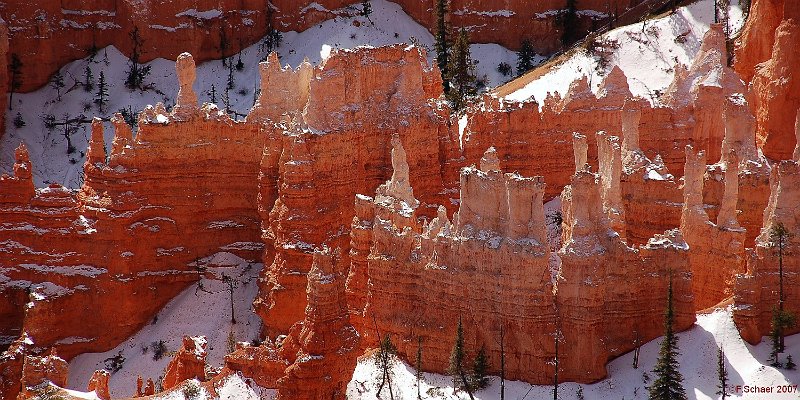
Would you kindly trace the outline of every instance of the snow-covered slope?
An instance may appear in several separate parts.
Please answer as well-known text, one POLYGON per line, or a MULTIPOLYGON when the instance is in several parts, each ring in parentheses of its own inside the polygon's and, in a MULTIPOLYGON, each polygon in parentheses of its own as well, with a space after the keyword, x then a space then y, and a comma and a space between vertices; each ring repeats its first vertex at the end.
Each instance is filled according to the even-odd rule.
MULTIPOLYGON (((13 151, 22 140, 28 147, 33 165, 35 184, 40 187, 50 183, 58 183, 74 189, 81 185, 84 154, 90 134, 89 123, 76 124, 76 132, 71 135, 73 150, 69 152, 63 125, 48 131, 43 120, 45 116, 52 115, 57 122, 82 116, 88 120, 95 116, 107 117, 122 109, 128 109, 135 113, 147 105, 162 102, 169 107, 174 103, 178 89, 173 60, 158 59, 150 62, 151 72, 145 81, 150 91, 131 91, 124 86, 128 67, 128 59, 112 46, 101 50, 95 57, 75 61, 60 69, 65 85, 58 100, 58 90, 48 85, 34 92, 14 95, 13 110, 7 112, 6 133, 0 141, 0 173, 11 173, 14 160, 13 151), (108 86, 109 100, 102 113, 94 102, 98 90, 85 91, 82 84, 87 66, 91 69, 96 84, 102 71, 108 86), (14 122, 18 112, 25 123, 24 127, 16 128, 14 122)), ((320 63, 323 53, 327 53, 333 48, 352 48, 363 45, 378 46, 402 42, 415 43, 429 50, 429 59, 433 60, 433 35, 404 12, 399 5, 385 0, 372 0, 373 12, 369 19, 358 15, 358 7, 350 7, 335 11, 338 16, 302 32, 286 32, 278 52, 283 65, 298 66, 306 57, 313 63, 320 63)), ((244 69, 231 71, 234 85, 227 93, 230 109, 244 116, 254 104, 259 86, 258 62, 266 56, 258 43, 229 58, 235 66, 240 57, 244 69)), ((222 65, 221 59, 198 65, 195 89, 201 102, 213 102, 223 107, 230 69, 222 65)), ((479 77, 485 77, 488 86, 498 85, 508 79, 496 71, 500 62, 515 63, 516 53, 495 44, 474 44, 472 49, 477 65, 476 71, 479 77)), ((114 135, 110 125, 106 124, 106 143, 109 148, 114 135)))
POLYGON ((200 281, 202 289, 196 285, 188 288, 172 300, 157 315, 156 319, 133 336, 113 349, 103 353, 89 353, 78 356, 70 362, 68 385, 71 389, 85 390, 93 372, 105 367, 104 360, 121 353, 125 359, 121 369, 111 375, 109 387, 113 397, 130 396, 135 395, 137 375, 141 375, 145 381, 150 377, 155 381, 162 376, 171 356, 166 354, 158 360, 154 359, 152 343, 164 340, 168 353, 179 350, 184 335, 204 335, 208 338, 207 359, 210 367, 221 368, 231 340, 249 342, 260 337, 261 320, 252 310, 252 303, 258 291, 256 281, 263 264, 251 264, 232 254, 223 252, 199 261, 201 266, 212 265, 217 267, 208 267, 206 276, 200 281), (231 324, 230 298, 227 284, 221 281, 222 274, 233 277, 238 284, 234 291, 234 306, 237 324, 231 324))
MULTIPOLYGON (((717 346, 723 346, 728 371, 730 399, 776 400, 800 398, 796 386, 800 381, 800 371, 779 370, 768 366, 769 344, 765 341, 757 346, 750 346, 741 339, 732 320, 731 308, 699 316, 697 323, 693 328, 679 334, 680 369, 684 379, 684 387, 690 400, 717 400, 717 346), (744 385, 774 388, 770 394, 744 393, 744 385), (792 393, 776 393, 778 387, 787 387, 792 393)), ((646 386, 656 378, 652 371, 656 361, 661 340, 657 339, 644 345, 641 350, 639 369, 632 368, 633 353, 627 353, 608 364, 609 377, 605 380, 589 385, 566 383, 559 385, 558 399, 563 400, 632 400, 649 398, 646 386)), ((354 376, 348 387, 348 399, 375 399, 378 373, 371 358, 364 358, 359 362, 354 376)), ((465 392, 454 393, 451 377, 426 373, 420 388, 423 399, 469 399, 465 392)), ((395 393, 395 400, 411 400, 417 398, 415 371, 404 363, 398 362, 393 366, 395 393)), ((552 399, 553 386, 539 386, 506 381, 506 399, 552 399)), ((476 399, 499 399, 499 378, 493 376, 489 387, 475 394, 476 399)), ((787 351, 782 358, 791 353, 796 360, 800 355, 800 334, 786 338, 787 351)), ((381 398, 389 398, 388 391, 384 389, 381 398)))
MULTIPOLYGON (((585 75, 589 77, 590 86, 596 92, 604 76, 617 64, 627 76, 632 93, 657 103, 658 97, 669 85, 673 79, 674 69, 677 64, 689 66, 697 53, 704 35, 714 19, 714 0, 701 0, 678 9, 676 13, 615 29, 601 36, 599 41, 606 43, 608 52, 605 57, 605 66, 601 65, 599 53, 592 55, 582 48, 560 64, 553 67, 549 71, 506 97, 507 101, 523 101, 533 98, 541 104, 548 92, 557 92, 564 96, 573 81, 585 75)), ((729 25, 732 33, 740 30, 744 23, 741 7, 736 0, 731 1, 729 25)))

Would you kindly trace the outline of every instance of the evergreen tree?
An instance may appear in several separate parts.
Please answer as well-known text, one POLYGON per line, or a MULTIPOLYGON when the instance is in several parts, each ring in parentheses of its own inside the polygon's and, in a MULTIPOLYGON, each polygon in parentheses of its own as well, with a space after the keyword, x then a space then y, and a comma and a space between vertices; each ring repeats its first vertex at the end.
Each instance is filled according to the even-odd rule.
POLYGON ((577 13, 576 0, 567 0, 565 9, 561 17, 563 29, 562 36, 562 45, 565 49, 577 41, 578 37, 578 18, 577 13))
POLYGON ((683 378, 679 370, 678 358, 678 339, 673 329, 674 319, 673 296, 672 276, 670 273, 668 292, 667 308, 664 319, 665 331, 664 338, 661 343, 658 360, 653 371, 657 378, 649 388, 649 400, 687 400, 686 392, 682 385, 683 378))
POLYGON ((108 91, 104 73, 105 72, 101 71, 99 76, 98 85, 98 89, 94 101, 98 106, 100 113, 104 113, 104 108, 107 103, 108 91))
POLYGON ((210 92, 210 97, 211 103, 216 104, 217 101, 216 96, 216 91, 215 86, 213 83, 210 92))
POLYGON ((65 86, 63 74, 59 70, 52 76, 50 82, 50 86, 57 91, 57 96, 56 100, 61 102, 61 89, 65 86))
POLYGON ((504 326, 501 321, 499 333, 500 341, 499 346, 500 344, 500 400, 505 400, 505 363, 504 340, 505 335, 504 326))
POLYGON ((142 89, 145 78, 150 74, 151 66, 144 66, 139 63, 143 41, 140 35, 138 26, 134 26, 134 29, 128 34, 132 42, 132 49, 131 56, 129 60, 129 70, 128 68, 125 84, 129 89, 142 89))
POLYGON ((554 373, 553 396, 553 400, 558 400, 558 393, 559 381, 558 377, 559 365, 559 343, 561 334, 558 330, 555 335, 555 348, 554 369, 554 373))
POLYGON ((721 395, 721 399, 724 400, 727 398, 727 387, 728 377, 727 370, 725 365, 725 361, 724 352, 720 346, 718 352, 718 375, 719 381, 717 395, 721 395))
POLYGON ((784 348, 781 341, 783 337, 783 332, 787 329, 795 325, 796 321, 796 317, 793 313, 773 307, 770 335, 771 343, 771 350, 770 355, 771 365, 777 368, 783 367, 778 357, 778 354, 783 352, 784 348))
POLYGON ((9 65, 10 73, 11 71, 10 87, 9 110, 13 109, 13 96, 15 92, 21 88, 23 82, 22 75, 22 70, 23 64, 16 53, 11 53, 11 61, 9 65))
POLYGON ((226 54, 229 47, 229 42, 227 38, 226 32, 223 25, 221 23, 219 27, 219 32, 220 42, 219 40, 220 57, 222 61, 223 66, 227 66, 231 62, 226 58, 226 54))
POLYGON ((471 385, 475 389, 482 389, 487 387, 489 382, 487 377, 489 368, 487 354, 486 356, 485 346, 481 346, 473 362, 473 372, 471 385))
POLYGON ((465 359, 464 341, 462 319, 459 317, 455 341, 451 353, 449 363, 449 372, 453 378, 454 387, 462 387, 468 394, 471 400, 474 400, 466 374, 464 367, 465 359))
POLYGON ((280 43, 282 39, 282 34, 274 28, 273 17, 273 11, 271 2, 267 1, 266 14, 267 27, 266 31, 267 33, 259 45, 259 50, 263 55, 261 61, 266 61, 271 53, 280 46, 280 43))
POLYGON ((534 61, 535 53, 533 47, 529 39, 523 39, 520 46, 520 49, 517 54, 517 75, 520 76, 530 70, 534 68, 534 61))
POLYGON ((416 358, 415 366, 416 372, 415 376, 416 378, 417 390, 417 394, 418 400, 422 400, 421 393, 421 381, 423 377, 422 362, 422 337, 418 335, 418 342, 416 358))
POLYGON ((241 58, 241 53, 242 52, 238 53, 238 57, 237 62, 235 66, 236 70, 240 72, 243 71, 244 67, 244 64, 241 58))
POLYGON ((84 72, 84 81, 83 88, 84 86, 84 91, 89 92, 91 92, 94 88, 94 78, 93 73, 89 65, 87 65, 84 72))
POLYGON ((786 364, 785 366, 787 370, 794 370, 796 369, 796 365, 793 360, 791 355, 788 355, 787 358, 786 364))
POLYGON ((388 388, 390 393, 390 398, 393 399, 393 392, 391 380, 391 370, 392 362, 396 354, 396 348, 392 343, 390 335, 386 334, 380 341, 380 346, 375 356, 375 363, 381 373, 381 380, 378 389, 377 395, 379 396, 385 385, 388 384, 388 388))
POLYGON ((372 13, 371 1, 369 0, 362 0, 361 5, 362 5, 361 12, 361 16, 365 17, 369 20, 372 13))
POLYGON ((441 73, 443 81, 443 88, 445 93, 449 92, 450 87, 448 77, 448 71, 449 41, 448 43, 449 28, 446 19, 446 15, 448 11, 448 0, 436 0, 436 16, 437 20, 436 24, 435 41, 434 48, 435 48, 437 63, 441 73))
POLYGON ((236 324, 237 322, 235 318, 234 303, 234 294, 235 290, 238 286, 238 281, 234 278, 223 273, 222 276, 222 280, 229 292, 230 301, 231 317, 231 324, 236 324))
POLYGON ((469 99, 477 94, 475 70, 475 64, 471 58, 469 41, 469 37, 466 31, 462 28, 451 50, 447 76, 450 83, 450 91, 446 94, 454 110, 461 111, 466 107, 469 99))
POLYGON ((783 330, 794 325, 792 319, 789 315, 784 315, 784 292, 783 283, 784 279, 783 268, 783 248, 785 247, 789 234, 785 227, 780 221, 772 225, 769 231, 770 245, 778 248, 779 264, 779 295, 778 316, 773 311, 773 322, 778 319, 778 323, 773 323, 773 329, 775 329, 778 341, 778 353, 783 352, 785 348, 783 330), (786 322, 791 324, 784 327, 786 322))
POLYGON ((233 67, 232 63, 228 62, 228 71, 227 84, 226 89, 230 90, 234 89, 235 85, 235 82, 233 74, 233 67))
POLYGON ((23 127, 26 126, 26 122, 24 120, 22 115, 18 112, 14 118, 13 121, 14 126, 18 129, 23 127))

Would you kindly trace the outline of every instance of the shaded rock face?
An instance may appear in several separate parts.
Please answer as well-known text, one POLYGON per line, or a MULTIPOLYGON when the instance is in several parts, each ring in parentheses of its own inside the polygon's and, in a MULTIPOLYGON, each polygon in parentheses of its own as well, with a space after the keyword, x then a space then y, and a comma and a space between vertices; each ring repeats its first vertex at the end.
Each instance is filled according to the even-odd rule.
MULTIPOLYGON (((464 321, 467 353, 473 352, 484 345, 492 365, 499 365, 499 341, 501 325, 505 330, 506 378, 539 383, 551 382, 556 335, 562 344, 559 377, 580 382, 591 382, 604 378, 606 361, 635 347, 635 339, 648 340, 661 334, 659 322, 666 297, 667 271, 673 270, 678 291, 678 326, 684 330, 695 321, 686 244, 677 232, 667 232, 639 249, 630 248, 610 229, 604 212, 599 176, 583 170, 576 173, 562 196, 564 207, 565 243, 556 257, 548 251, 542 202, 546 188, 541 177, 525 178, 516 174, 503 174, 487 162, 483 171, 470 166, 461 171, 461 201, 451 223, 443 207, 432 221, 418 224, 417 208, 406 200, 377 192, 375 199, 357 196, 358 217, 372 220, 353 220, 352 242, 358 247, 353 253, 348 292, 359 329, 369 347, 378 343, 372 320, 380 333, 393 335, 400 354, 410 360, 416 352, 418 337, 423 345, 423 369, 445 372, 459 317, 464 321), (629 281, 646 282, 646 290, 630 287, 629 281), (636 318, 620 317, 621 308, 636 318), (369 241, 371 250, 365 258, 365 241, 369 241), (366 285, 366 299, 358 293, 366 285), (632 326, 630 330, 619 330, 620 325, 632 326), (354 306, 364 304, 363 311, 354 306)), ((387 186, 400 184, 392 179, 387 186)))
MULTIPOLYGON (((798 290, 798 271, 800 263, 797 253, 800 240, 793 232, 797 232, 800 216, 796 206, 800 185, 800 164, 796 161, 785 160, 773 167, 769 203, 764 212, 763 228, 747 258, 747 273, 737 277, 735 286, 734 309, 734 319, 743 338, 750 343, 757 343, 770 332, 773 308, 779 308, 780 279, 781 262, 783 269, 784 309, 796 313, 800 308, 800 290, 798 290), (789 234, 781 244, 779 238, 772 234, 772 228, 781 223, 789 234)), ((796 325, 790 330, 784 332, 788 335, 800 331, 800 327, 796 325)))
POLYGON ((786 19, 782 21, 775 32, 775 39, 770 59, 757 66, 751 85, 753 106, 756 111, 757 135, 765 156, 774 160, 783 160, 792 158, 796 142, 794 126, 795 117, 800 109, 800 79, 794 70, 800 61, 800 51, 797 46, 800 41, 800 17, 792 19, 786 19))
POLYGON ((194 379, 205 380, 206 351, 207 343, 205 336, 193 337, 184 336, 182 345, 168 365, 165 371, 162 383, 162 387, 166 390, 170 389, 189 379, 194 379))
MULTIPOLYGON (((270 17, 275 28, 281 31, 303 31, 323 21, 339 16, 359 13, 358 6, 350 10, 341 8, 360 2, 352 0, 328 0, 313 2, 306 0, 271 0, 271 10, 267 13, 267 0, 201 2, 175 1, 166 3, 155 1, 71 0, 40 2, 34 7, 24 0, 10 0, 0 10, 12 29, 10 52, 18 55, 26 68, 22 91, 30 91, 46 83, 51 74, 67 62, 86 56, 90 49, 113 45, 126 54, 131 54, 133 43, 129 35, 137 26, 142 40, 141 53, 143 62, 159 57, 173 59, 186 50, 190 52, 199 60, 218 59, 239 51, 239 47, 255 43, 265 35, 270 17), (224 53, 220 50, 223 41, 229 43, 224 53)), ((532 3, 519 0, 501 3, 489 0, 453 0, 450 5, 452 26, 471 26, 471 38, 477 43, 498 43, 510 48, 518 48, 523 37, 531 40, 537 52, 547 55, 561 48, 560 38, 563 27, 554 11, 566 8, 566 0, 532 3)), ((623 13, 635 0, 594 1, 577 2, 577 37, 581 37, 592 28, 601 24, 607 15, 623 13)), ((435 27, 435 0, 398 0, 404 11, 432 31, 435 27)))

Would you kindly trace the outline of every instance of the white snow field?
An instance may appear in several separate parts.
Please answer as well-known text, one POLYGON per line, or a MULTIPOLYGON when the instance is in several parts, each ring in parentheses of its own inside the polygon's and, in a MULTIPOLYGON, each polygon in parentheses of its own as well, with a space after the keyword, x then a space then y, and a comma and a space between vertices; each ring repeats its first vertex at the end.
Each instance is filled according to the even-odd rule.
MULTIPOLYGON (((546 73, 504 97, 510 101, 524 101, 534 99, 541 105, 548 92, 553 93, 558 92, 563 98, 572 82, 584 76, 588 76, 591 89, 596 92, 606 74, 616 65, 626 74, 632 94, 647 99, 654 104, 658 104, 658 97, 669 85, 673 78, 675 67, 679 64, 689 67, 699 49, 703 38, 714 18, 714 0, 700 0, 678 9, 676 13, 618 28, 600 36, 599 40, 615 45, 610 45, 605 67, 601 66, 598 58, 581 49, 572 54, 569 58, 554 66, 546 73)), ((738 0, 732 0, 729 12, 729 22, 730 32, 737 32, 744 26, 744 18, 738 0)))
POLYGON ((125 360, 120 370, 111 375, 109 386, 113 398, 136 395, 136 376, 141 375, 145 382, 150 378, 157 381, 164 371, 172 356, 182 345, 183 336, 207 336, 207 362, 213 368, 220 368, 229 349, 229 340, 249 342, 260 337, 261 320, 252 310, 252 303, 258 291, 257 278, 263 264, 251 264, 231 253, 221 252, 200 261, 201 265, 210 265, 201 281, 203 289, 196 285, 189 287, 169 302, 157 315, 155 319, 130 338, 113 349, 103 353, 85 353, 70 361, 68 387, 75 390, 85 390, 93 372, 105 367, 104 360, 121 352, 125 360), (235 278, 239 285, 234 291, 234 310, 237 323, 231 324, 230 296, 227 286, 222 280, 222 273, 235 278), (155 361, 152 343, 164 340, 167 353, 161 358, 155 361))
MULTIPOLYGON (((71 138, 74 151, 68 154, 68 145, 62 125, 48 132, 43 121, 44 116, 52 115, 58 122, 82 116, 89 119, 95 116, 107 117, 124 108, 137 113, 147 105, 162 102, 170 108, 174 103, 178 88, 173 60, 157 59, 147 63, 152 69, 144 84, 153 89, 147 91, 129 90, 124 86, 129 59, 112 46, 102 49, 93 59, 86 58, 72 62, 61 68, 65 86, 58 101, 58 90, 48 84, 31 93, 15 94, 13 100, 13 110, 6 110, 6 133, 0 140, 0 173, 11 173, 14 160, 14 150, 22 140, 27 146, 31 156, 35 186, 41 187, 51 183, 58 183, 76 190, 82 183, 82 172, 90 131, 90 123, 81 124, 71 138), (79 82, 85 82, 85 70, 89 65, 96 83, 102 71, 108 86, 109 100, 101 114, 95 102, 97 87, 88 93, 79 82), (14 120, 19 113, 26 125, 20 128, 15 127, 14 120)), ((323 56, 335 48, 347 49, 362 46, 379 46, 397 43, 415 43, 428 50, 428 60, 433 61, 433 35, 404 12, 399 5, 385 0, 373 0, 370 21, 358 15, 358 9, 352 7, 334 11, 340 16, 317 25, 305 31, 284 33, 281 46, 277 49, 282 65, 297 66, 307 58, 312 64, 318 64, 323 56)), ((244 67, 241 71, 233 70, 234 87, 228 91, 230 109, 241 115, 246 115, 254 103, 260 80, 257 64, 267 55, 260 52, 261 46, 257 43, 230 57, 235 65, 240 56, 244 67)), ((223 107, 229 72, 220 59, 197 65, 197 79, 194 87, 200 102, 213 102, 223 107)), ((516 53, 496 44, 475 44, 470 47, 477 63, 476 72, 479 77, 485 77, 488 86, 495 86, 512 77, 503 77, 496 69, 500 61, 515 65, 516 53)), ((110 123, 106 123, 106 145, 109 150, 114 133, 110 123)))

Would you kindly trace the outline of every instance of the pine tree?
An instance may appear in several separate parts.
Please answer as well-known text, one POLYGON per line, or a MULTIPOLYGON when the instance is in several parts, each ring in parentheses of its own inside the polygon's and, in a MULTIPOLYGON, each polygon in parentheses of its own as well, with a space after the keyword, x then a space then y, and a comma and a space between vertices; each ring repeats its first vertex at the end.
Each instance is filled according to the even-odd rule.
POLYGON ((235 83, 233 73, 233 67, 229 60, 228 65, 228 69, 227 86, 226 86, 228 90, 230 90, 234 89, 235 85, 235 83))
POLYGON ((10 86, 9 109, 10 111, 13 107, 13 97, 14 93, 20 89, 22 85, 23 81, 22 76, 22 70, 23 64, 16 53, 11 53, 11 61, 9 67, 11 73, 10 86))
POLYGON ((436 16, 437 20, 436 25, 435 42, 434 47, 435 47, 437 63, 441 73, 443 81, 443 88, 445 93, 449 92, 450 86, 448 78, 448 71, 449 41, 448 43, 449 28, 446 19, 446 15, 448 12, 448 0, 436 0, 436 16))
POLYGON ((475 96, 477 92, 476 85, 475 68, 475 64, 471 58, 469 41, 469 37, 466 31, 462 28, 451 50, 447 76, 450 83, 450 91, 446 94, 454 110, 460 111, 465 108, 470 98, 475 96))
POLYGON ((563 24, 562 41, 562 45, 565 49, 577 41, 578 35, 578 18, 577 13, 576 0, 567 0, 565 9, 562 18, 563 24))
POLYGON ((473 362, 473 372, 471 385, 475 389, 482 389, 488 386, 488 379, 487 377, 489 368, 487 354, 486 356, 485 346, 481 346, 473 362))
POLYGON ((221 23, 219 27, 219 32, 220 42, 219 40, 220 57, 222 61, 223 66, 227 66, 231 62, 226 58, 226 54, 229 47, 229 42, 227 38, 226 32, 223 25, 221 23))
POLYGON ((233 297, 235 289, 238 287, 238 281, 233 278, 223 273, 222 276, 222 281, 226 284, 226 288, 228 289, 230 297, 231 320, 231 324, 236 324, 237 322, 235 318, 234 303, 234 297, 233 297))
POLYGON ((138 26, 134 26, 134 29, 128 34, 132 42, 132 49, 131 56, 129 60, 129 70, 128 68, 125 84, 129 89, 142 89, 145 78, 150 74, 151 66, 144 66, 139 63, 143 41, 140 35, 138 26))
MULTIPOLYGON (((784 280, 783 265, 783 249, 786 244, 789 234, 785 227, 780 221, 772 225, 769 232, 770 242, 770 246, 778 248, 779 264, 779 302, 777 319, 781 320, 778 324, 773 324, 778 341, 778 353, 783 352, 785 348, 783 330, 794 325, 791 316, 784 315, 784 301, 785 301, 783 284, 784 280), (785 323, 779 323, 782 322, 791 323, 785 326, 785 323)), ((775 312, 773 312, 773 320, 776 320, 775 312)))
POLYGON ((686 392, 682 385, 683 378, 679 370, 678 355, 678 339, 673 329, 674 319, 672 276, 670 273, 668 292, 667 308, 664 319, 665 331, 664 338, 661 343, 661 347, 659 353, 659 357, 653 372, 656 376, 655 380, 649 388, 649 400, 687 400, 686 392))
POLYGON ((504 326, 501 321, 499 333, 500 343, 499 342, 500 348, 500 400, 505 400, 505 363, 504 340, 505 335, 504 326))
POLYGON ((61 89, 65 86, 63 74, 58 70, 52 77, 50 81, 50 86, 57 91, 57 96, 56 100, 61 102, 61 89))
POLYGON ((98 84, 98 88, 94 102, 98 105, 100 113, 105 113, 104 108, 107 103, 108 91, 104 73, 105 72, 101 71, 99 77, 98 84))
POLYGON ((369 0, 362 0, 361 4, 362 6, 361 11, 361 15, 369 20, 372 13, 371 1, 369 0))
POLYGON ((785 367, 788 370, 794 370, 796 369, 796 365, 793 360, 791 355, 788 355, 785 367))
POLYGON ((517 54, 517 75, 520 76, 530 70, 534 68, 534 61, 535 53, 533 47, 529 39, 523 39, 520 46, 520 49, 517 54))
POLYGON ((216 104, 217 101, 216 96, 216 91, 215 86, 213 83, 210 92, 210 97, 211 103, 216 104))
POLYGON ((727 387, 728 377, 727 370, 725 365, 725 361, 724 352, 720 346, 718 352, 718 375, 719 381, 717 395, 721 395, 721 399, 724 400, 727 398, 727 387))
POLYGON ((84 72, 84 81, 83 88, 84 86, 84 91, 89 92, 91 92, 94 88, 94 78, 93 73, 89 65, 87 65, 84 72))
POLYGON ((388 388, 390 393, 390 398, 393 399, 393 392, 391 380, 391 370, 392 362, 396 354, 396 349, 391 340, 390 334, 386 334, 380 341, 380 346, 375 356, 375 363, 381 373, 381 380, 378 389, 377 395, 379 396, 385 385, 388 384, 388 388))
POLYGON ((422 400, 421 393, 421 381, 423 377, 422 362, 422 337, 418 335, 418 342, 416 358, 415 367, 416 371, 415 376, 416 377, 417 393, 418 400, 422 400))
POLYGON ((462 387, 468 394, 471 400, 474 400, 466 374, 464 367, 465 359, 464 341, 462 319, 459 317, 455 341, 451 352, 449 364, 449 372, 453 378, 454 387, 462 387))
POLYGON ((26 126, 26 122, 25 122, 21 113, 17 112, 15 118, 14 116, 13 122, 14 126, 18 129, 23 127, 26 126))

